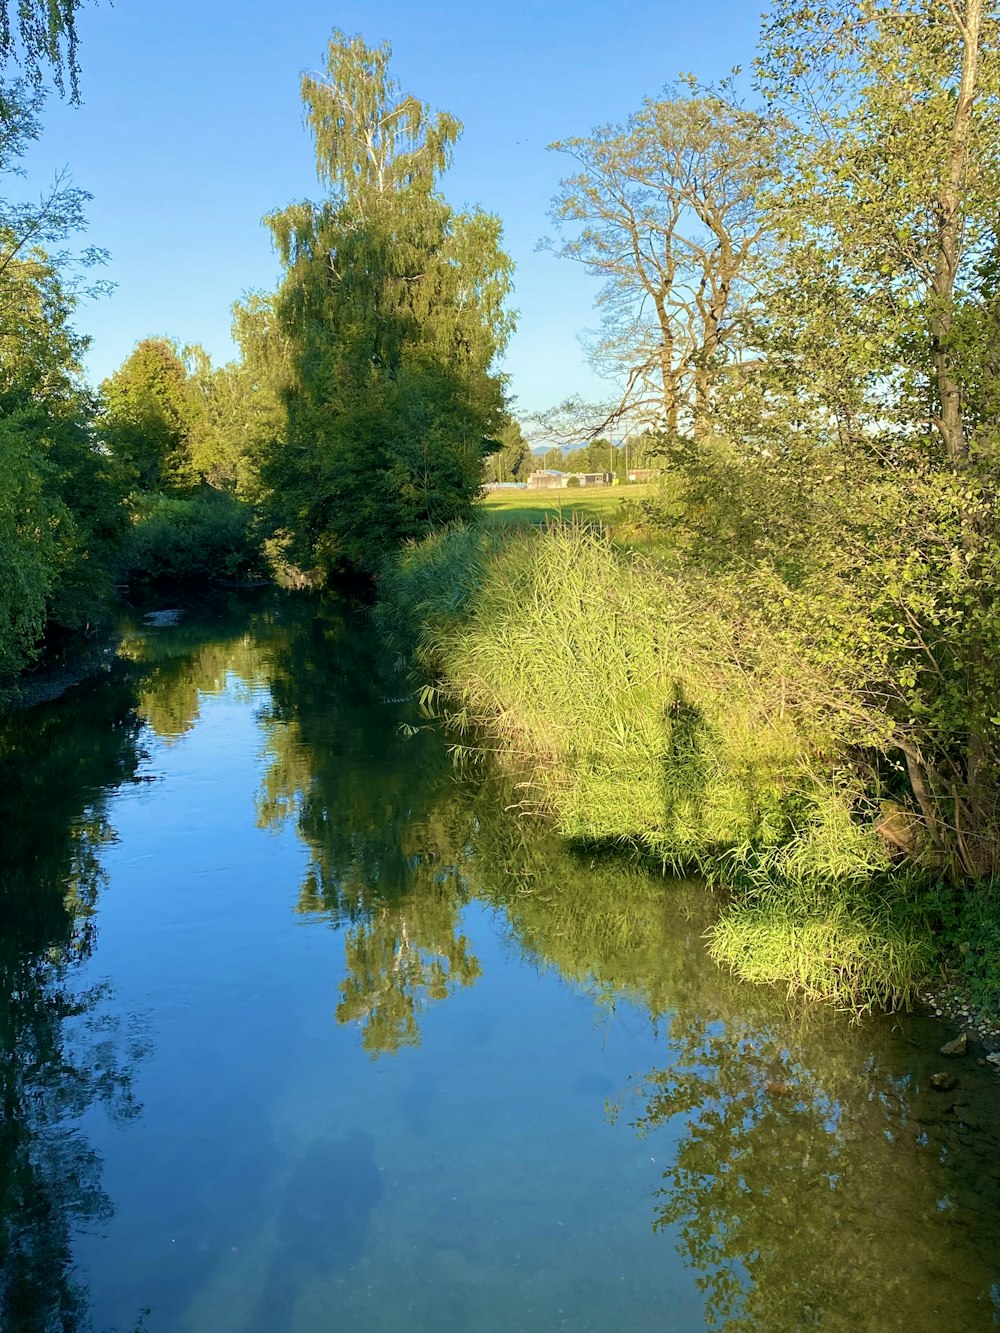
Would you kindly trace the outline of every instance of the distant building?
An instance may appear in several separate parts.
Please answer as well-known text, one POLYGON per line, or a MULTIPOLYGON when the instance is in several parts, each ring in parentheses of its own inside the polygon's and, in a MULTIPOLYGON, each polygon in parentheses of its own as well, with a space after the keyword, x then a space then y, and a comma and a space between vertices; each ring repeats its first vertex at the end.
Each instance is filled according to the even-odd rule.
POLYGON ((627 478, 628 482, 642 483, 650 481, 660 475, 660 469, 633 469, 628 471, 627 478))
POLYGON ((545 469, 533 472, 529 476, 527 484, 529 488, 539 489, 548 488, 560 488, 566 485, 566 479, 569 474, 556 470, 545 469))
POLYGON ((613 484, 614 475, 609 472, 581 473, 545 469, 531 473, 527 484, 529 488, 544 489, 566 488, 571 485, 584 486, 600 486, 613 484))

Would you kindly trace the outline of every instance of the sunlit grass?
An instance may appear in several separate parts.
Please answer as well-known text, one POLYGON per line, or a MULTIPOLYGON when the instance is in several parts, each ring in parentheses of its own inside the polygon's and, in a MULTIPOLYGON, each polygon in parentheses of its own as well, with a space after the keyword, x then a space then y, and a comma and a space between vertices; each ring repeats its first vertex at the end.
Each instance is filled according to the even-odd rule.
POLYGON ((551 519, 571 519, 574 515, 582 522, 614 525, 620 517, 622 502, 640 499, 648 492, 647 485, 623 484, 615 486, 587 487, 530 490, 514 489, 487 492, 478 503, 479 511, 488 522, 506 524, 530 524, 543 525, 551 519))
POLYGON ((644 524, 638 514, 638 502, 647 497, 655 488, 648 484, 622 484, 613 486, 527 490, 516 489, 487 492, 477 503, 477 518, 485 527, 540 526, 562 522, 600 528, 618 549, 638 551, 648 556, 668 556, 673 545, 663 534, 644 524))
POLYGON ((480 525, 443 532, 407 550, 382 583, 386 625, 413 628, 415 659, 440 685, 433 699, 451 699, 453 728, 484 728, 504 755, 528 770, 520 804, 549 816, 558 832, 576 842, 637 848, 666 871, 697 871, 733 890, 731 905, 712 934, 712 953, 745 978, 775 983, 858 1010, 907 1001, 935 953, 920 915, 900 910, 892 862, 874 830, 862 787, 842 768, 826 721, 839 706, 836 681, 809 664, 794 642, 777 638, 722 581, 676 576, 657 563, 617 548, 608 532, 574 522, 544 527, 480 525))

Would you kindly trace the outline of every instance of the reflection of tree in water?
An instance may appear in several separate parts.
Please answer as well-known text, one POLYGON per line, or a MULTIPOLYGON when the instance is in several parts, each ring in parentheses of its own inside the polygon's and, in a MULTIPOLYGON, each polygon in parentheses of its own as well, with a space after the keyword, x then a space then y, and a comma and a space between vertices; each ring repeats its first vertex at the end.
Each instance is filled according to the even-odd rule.
POLYGON ((647 1076, 637 1093, 643 1108, 634 1125, 642 1134, 671 1121, 684 1125, 658 1195, 655 1228, 671 1231, 706 1296, 706 1326, 732 1333, 778 1333, 802 1329, 857 1331, 932 1327, 955 1332, 992 1325, 994 1312, 990 1291, 1000 1257, 994 1225, 998 1196, 995 1174, 986 1182, 982 1158, 996 1155, 997 1129, 963 1123, 963 1110, 922 1089, 922 1081, 898 1070, 898 1056, 864 1055, 873 1039, 815 1015, 800 1046, 789 1042, 790 1027, 734 1021, 711 1024, 690 1017, 673 1023, 675 1062, 647 1076))
MULTIPOLYGON (((647 1010, 670 1036, 672 1062, 641 1081, 635 1124, 644 1133, 670 1121, 671 1162, 656 1200, 656 1225, 696 1271, 705 1295, 707 1326, 733 1333, 936 1327, 953 1333, 991 1325, 990 1283, 998 1269, 996 1128, 970 1128, 975 1115, 959 1101, 931 1094, 878 1025, 850 1028, 834 1015, 814 1015, 805 1027, 792 1021, 779 995, 741 986, 707 960, 701 938, 712 907, 705 890, 671 885, 591 851, 578 855, 524 827, 504 808, 517 802, 498 777, 477 788, 454 781, 438 735, 399 736, 400 711, 382 700, 400 687, 380 669, 367 636, 336 608, 309 603, 255 626, 256 658, 229 668, 270 685, 272 701, 262 716, 267 742, 267 768, 257 802, 263 828, 293 822, 310 854, 297 905, 344 927, 347 966, 337 1018, 361 1024, 364 1046, 374 1054, 417 1042, 426 1008, 480 975, 460 927, 462 907, 473 897, 499 908, 523 951, 613 1007, 623 995, 647 1010)), ((189 665, 196 694, 220 667, 205 656, 189 665)), ((700 735, 693 722, 682 739, 697 759, 700 735)), ((986 1125, 995 1126, 996 1114, 977 1112, 986 1125)))
POLYGON ((948 1097, 927 1089, 927 1075, 941 1065, 936 1027, 912 1047, 898 1040, 889 1021, 852 1025, 828 1010, 802 1009, 771 990, 743 985, 708 960, 702 937, 714 910, 705 886, 672 884, 593 851, 581 854, 537 835, 501 812, 514 799, 496 775, 477 794, 467 794, 463 837, 473 853, 467 872, 471 893, 502 908, 520 948, 612 1007, 625 997, 647 1010, 670 1040, 670 1063, 639 1081, 615 1117, 638 1105, 632 1122, 643 1135, 668 1125, 671 1161, 655 1199, 654 1228, 676 1243, 706 1296, 706 1327, 733 1333, 786 1333, 815 1328, 842 1333, 931 1328, 953 1333, 995 1326, 991 1286, 1000 1271, 1000 1116, 995 1081, 969 1062, 954 1065, 961 1087, 948 1097))
POLYGON ((101 1185, 101 1161, 75 1122, 89 1108, 102 1103, 114 1117, 126 1119, 138 1113, 131 1092, 131 1066, 141 1053, 142 1042, 108 1013, 106 989, 81 987, 75 976, 93 946, 93 912, 102 882, 100 849, 113 838, 106 816, 107 792, 133 776, 137 763, 134 695, 121 674, 97 686, 77 688, 71 701, 0 719, 0 1007, 0 1326, 8 1333, 68 1333, 89 1328, 86 1289, 73 1269, 73 1232, 81 1226, 109 1219, 112 1209, 101 1185))
POLYGON ((341 987, 343 997, 336 1010, 338 1021, 360 1023, 364 1047, 373 1054, 395 1051, 403 1046, 420 1044, 418 1017, 432 1001, 445 999, 455 987, 471 985, 481 974, 480 964, 471 952, 466 937, 457 931, 458 899, 451 885, 420 885, 403 899, 375 908, 370 919, 357 922, 347 933, 345 948, 347 973, 341 987))
POLYGON ((442 823, 454 788, 451 769, 440 736, 423 732, 407 737, 399 734, 400 707, 385 701, 400 693, 400 680, 382 665, 374 638, 356 618, 323 603, 308 624, 275 654, 270 707, 263 719, 268 739, 268 765, 258 799, 258 823, 275 829, 292 817, 311 857, 297 903, 300 912, 322 914, 345 927, 346 974, 336 1018, 361 1024, 364 1045, 373 1055, 420 1043, 419 1018, 429 1004, 478 979, 481 969, 460 929, 460 914, 467 897, 456 868, 461 861, 442 823))
POLYGON ((137 679, 137 710, 159 738, 169 744, 192 730, 199 717, 203 695, 219 695, 236 679, 247 693, 267 682, 270 641, 286 632, 283 622, 284 605, 281 597, 246 597, 234 592, 206 597, 201 603, 184 608, 178 623, 159 628, 137 623, 124 625, 119 653, 142 669, 137 679))

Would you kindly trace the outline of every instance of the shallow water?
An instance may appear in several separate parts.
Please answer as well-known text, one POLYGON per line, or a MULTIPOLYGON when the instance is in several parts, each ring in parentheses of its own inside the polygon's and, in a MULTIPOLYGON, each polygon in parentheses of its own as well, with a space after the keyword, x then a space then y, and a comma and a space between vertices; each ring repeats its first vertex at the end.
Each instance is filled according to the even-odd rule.
POLYGON ((568 852, 516 814, 520 794, 497 775, 457 775, 442 737, 402 695, 363 625, 334 604, 267 594, 126 626, 119 660, 57 703, 0 721, 0 988, 0 1326, 5 1332, 370 1333, 381 1331, 684 1333, 688 1330, 971 1330, 995 1327, 1000 1273, 1000 1083, 971 1056, 948 1062, 935 1053, 952 1033, 926 1019, 850 1021, 735 982, 707 959, 701 937, 713 909, 708 892, 568 852), (930 1091, 927 1076, 947 1065, 959 1078, 952 1093, 930 1091))

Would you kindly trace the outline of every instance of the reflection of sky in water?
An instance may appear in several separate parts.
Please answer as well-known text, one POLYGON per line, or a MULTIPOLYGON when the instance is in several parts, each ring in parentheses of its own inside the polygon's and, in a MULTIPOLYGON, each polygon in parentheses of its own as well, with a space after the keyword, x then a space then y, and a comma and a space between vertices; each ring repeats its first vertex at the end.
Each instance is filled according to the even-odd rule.
POLYGON ((170 734, 146 733, 148 783, 122 788, 109 811, 118 840, 101 854, 107 874, 88 979, 109 979, 119 1013, 142 1021, 151 1050, 133 1071, 141 1115, 121 1125, 93 1106, 79 1122, 100 1158, 114 1217, 75 1244, 97 1327, 125 1330, 146 1305, 148 1333, 322 1333, 331 1330, 695 1331, 707 1326, 747 1329, 932 1327, 955 1332, 989 1324, 996 1298, 996 1192, 987 1165, 996 1145, 993 1083, 980 1092, 968 1062, 956 1098, 920 1093, 941 1034, 933 1025, 851 1024, 832 1015, 788 1016, 778 996, 740 988, 705 959, 702 909, 689 891, 660 888, 512 837, 513 815, 494 821, 443 765, 439 738, 423 733, 409 746, 396 733, 402 712, 377 701, 397 689, 351 681, 360 650, 329 624, 287 631, 277 617, 263 651, 242 631, 196 659, 197 634, 146 676, 143 715, 170 734))

